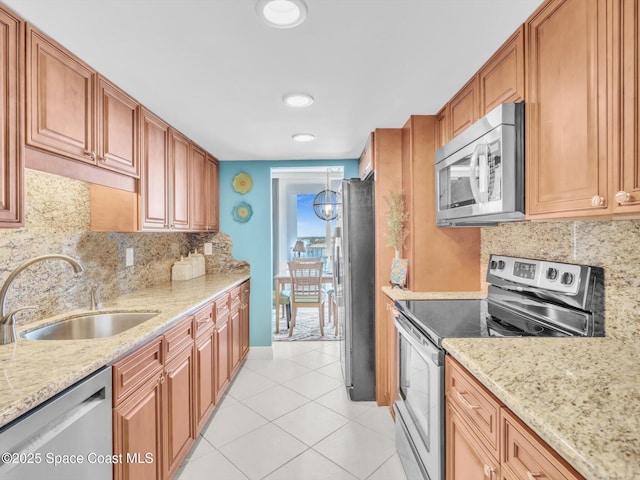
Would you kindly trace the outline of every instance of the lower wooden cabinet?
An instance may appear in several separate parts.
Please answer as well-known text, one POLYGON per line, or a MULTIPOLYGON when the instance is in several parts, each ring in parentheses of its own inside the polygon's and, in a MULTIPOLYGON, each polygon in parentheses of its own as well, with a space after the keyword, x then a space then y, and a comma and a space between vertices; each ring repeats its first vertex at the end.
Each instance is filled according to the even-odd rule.
POLYGON ((231 331, 229 324, 229 316, 228 313, 225 317, 217 321, 216 326, 216 331, 214 335, 215 341, 215 346, 217 353, 217 361, 215 366, 216 388, 216 402, 222 397, 230 383, 230 363, 231 331))
POLYGON ((249 281, 242 283, 241 290, 240 321, 241 333, 241 353, 242 359, 246 358, 249 351, 250 339, 250 311, 249 307, 250 295, 250 288, 249 281))
POLYGON ((446 413, 446 448, 447 452, 446 463, 446 480, 463 480, 476 479, 499 480, 499 461, 489 453, 472 433, 469 425, 453 406, 448 401, 446 413))
POLYGON ((168 331, 117 362, 113 366, 113 453, 123 460, 114 465, 114 480, 167 480, 173 477, 195 441, 198 434, 209 419, 218 401, 225 392, 248 351, 248 303, 249 281, 236 289, 247 302, 234 306, 236 313, 233 320, 229 310, 229 293, 224 293, 192 315, 183 319, 168 331), (231 361, 237 361, 232 374, 231 361), (232 354, 234 347, 237 352, 237 360, 232 354), (234 327, 237 331, 237 338, 233 336, 234 327))
POLYGON ((201 430, 212 412, 216 403, 216 396, 215 365, 217 356, 214 339, 214 329, 210 328, 201 337, 196 340, 195 347, 195 385, 197 390, 196 395, 196 403, 195 410, 197 430, 201 430))
POLYGON ((193 346, 191 345, 178 354, 175 359, 167 363, 165 371, 166 406, 163 410, 164 416, 165 445, 164 460, 165 478, 172 478, 194 442, 197 434, 195 430, 194 373, 195 372, 193 346))
POLYGON ((499 480, 521 480, 542 479, 565 480, 583 480, 585 479, 507 408, 458 363, 447 355, 446 363, 446 480, 463 480, 476 479, 499 480))

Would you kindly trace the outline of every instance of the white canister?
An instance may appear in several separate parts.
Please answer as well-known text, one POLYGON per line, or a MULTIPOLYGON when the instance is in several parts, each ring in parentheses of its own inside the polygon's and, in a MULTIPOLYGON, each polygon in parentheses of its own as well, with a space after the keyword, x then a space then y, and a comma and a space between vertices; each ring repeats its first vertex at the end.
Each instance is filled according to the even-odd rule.
POLYGON ((192 263, 193 269, 193 277, 195 278, 200 276, 205 275, 205 260, 202 254, 197 253, 197 250, 194 249, 194 253, 189 253, 188 261, 189 259, 192 263))
POLYGON ((181 256, 180 260, 175 262, 172 267, 172 281, 180 281, 189 280, 194 278, 192 261, 186 260, 181 256))

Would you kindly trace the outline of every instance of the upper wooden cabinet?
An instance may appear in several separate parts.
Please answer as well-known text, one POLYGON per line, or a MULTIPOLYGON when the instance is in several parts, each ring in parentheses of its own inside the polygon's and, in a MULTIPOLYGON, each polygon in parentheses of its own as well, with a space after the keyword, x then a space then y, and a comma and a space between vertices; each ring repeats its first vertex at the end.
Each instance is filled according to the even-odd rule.
POLYGON ((478 89, 477 77, 473 77, 451 100, 448 104, 448 111, 447 113, 450 131, 450 138, 453 138, 475 122, 479 118, 478 89))
POLYGON ((607 90, 607 42, 610 29, 607 20, 607 0, 552 0, 545 3, 525 24, 528 41, 527 62, 526 123, 527 214, 532 219, 602 214, 611 212, 608 188, 608 154, 607 121, 609 96, 607 90))
POLYGON ((486 63, 478 72, 479 104, 479 112, 480 118, 500 104, 510 102, 518 102, 524 100, 525 94, 525 75, 524 26, 521 26, 486 63))
POLYGON ((24 71, 22 66, 23 58, 22 39, 24 25, 19 19, 8 12, 0 9, 0 33, 2 40, 0 51, 0 67, 3 73, 0 77, 0 100, 3 106, 0 116, 0 144, 2 148, 0 155, 0 227, 19 227, 23 225, 23 130, 22 126, 23 76, 24 71))
POLYGON ((37 30, 31 25, 27 23, 26 73, 27 77, 26 114, 26 144, 80 161, 95 164, 96 160, 95 123, 95 93, 96 72, 88 65, 37 30))
POLYGON ((99 74, 97 92, 97 157, 99 164, 103 167, 135 177, 139 175, 139 103, 99 74))
POLYGON ((141 155, 142 163, 140 189, 141 229, 161 230, 168 229, 169 207, 168 201, 170 184, 169 179, 169 126, 155 115, 143 108, 141 116, 141 155))
POLYGON ((168 176, 170 185, 168 198, 169 200, 169 217, 168 228, 171 230, 189 230, 190 226, 190 201, 189 197, 190 181, 191 157, 191 145, 189 139, 171 127, 169 133, 169 167, 168 176))
POLYGON ((217 159, 211 155, 207 154, 207 161, 205 164, 205 175, 206 179, 205 188, 205 196, 204 196, 206 220, 206 230, 216 232, 219 230, 219 164, 217 159))
POLYGON ((138 122, 139 104, 124 92, 104 78, 88 65, 31 25, 27 25, 26 74, 27 93, 26 98, 26 144, 44 151, 134 177, 139 176, 138 122))
POLYGON ((446 104, 436 115, 436 133, 435 148, 438 149, 446 144, 450 139, 447 110, 446 104))
POLYGON ((614 98, 613 132, 620 132, 620 138, 616 137, 614 143, 614 154, 617 160, 612 161, 612 185, 611 189, 613 210, 616 214, 620 213, 624 214, 640 212, 640 155, 640 120, 637 115, 640 108, 640 9, 636 0, 623 0, 614 3, 613 17, 614 41, 620 43, 614 51, 619 51, 621 55, 613 57, 614 75, 620 75, 620 79, 614 76, 614 85, 621 85, 614 98), (620 124, 615 123, 619 120, 620 124))
POLYGON ((190 144, 191 167, 190 192, 191 196, 190 225, 191 230, 200 231, 207 231, 207 217, 205 196, 207 189, 207 155, 205 151, 193 143, 190 144))
POLYGON ((517 102, 525 99, 525 29, 522 25, 482 67, 436 115, 436 133, 435 148, 438 149, 494 108, 505 102, 517 102))

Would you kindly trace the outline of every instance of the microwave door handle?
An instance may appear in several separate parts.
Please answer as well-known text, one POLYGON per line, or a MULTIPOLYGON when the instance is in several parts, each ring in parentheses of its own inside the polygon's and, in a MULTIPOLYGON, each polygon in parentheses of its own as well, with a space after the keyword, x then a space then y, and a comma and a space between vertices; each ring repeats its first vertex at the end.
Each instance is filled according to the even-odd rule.
POLYGON ((479 144, 475 147, 469 163, 469 181, 473 198, 476 204, 478 204, 480 200, 479 197, 479 186, 476 180, 475 173, 478 163, 478 159, 482 145, 479 144))
POLYGON ((481 153, 479 153, 479 158, 483 156, 483 160, 479 162, 479 184, 478 188, 479 192, 479 199, 480 203, 488 203, 488 196, 489 170, 489 144, 480 145, 484 151, 481 153))

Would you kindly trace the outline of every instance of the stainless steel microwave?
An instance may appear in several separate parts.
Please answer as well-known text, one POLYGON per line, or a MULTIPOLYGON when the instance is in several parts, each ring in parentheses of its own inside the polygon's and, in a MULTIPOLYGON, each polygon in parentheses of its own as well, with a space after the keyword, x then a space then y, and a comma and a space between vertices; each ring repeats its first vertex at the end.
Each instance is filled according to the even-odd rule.
POLYGON ((524 141, 524 103, 506 103, 497 107, 436 151, 436 221, 438 226, 471 226, 494 225, 502 222, 523 220, 525 216, 524 141))

